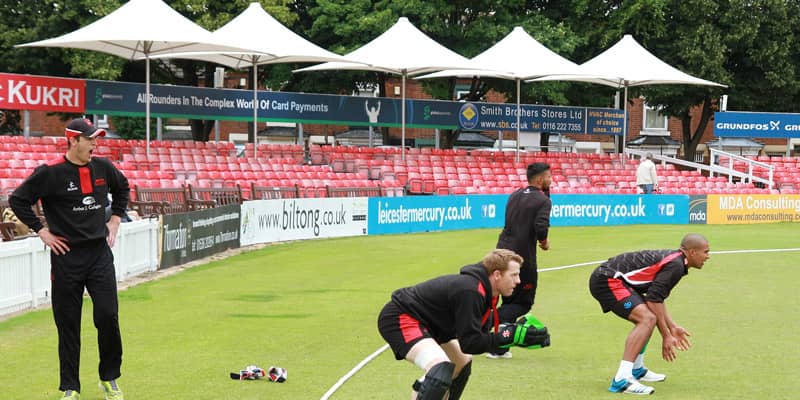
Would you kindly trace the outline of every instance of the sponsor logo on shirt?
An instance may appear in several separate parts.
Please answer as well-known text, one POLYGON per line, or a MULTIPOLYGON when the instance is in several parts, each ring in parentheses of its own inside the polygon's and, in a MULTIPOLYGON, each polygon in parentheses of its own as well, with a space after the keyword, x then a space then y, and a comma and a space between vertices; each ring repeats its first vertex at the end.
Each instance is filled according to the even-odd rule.
POLYGON ((70 181, 68 186, 66 190, 69 192, 78 190, 78 188, 73 181, 70 181))
POLYGON ((93 196, 85 196, 81 201, 84 206, 73 206, 73 212, 82 212, 93 211, 102 208, 102 204, 98 203, 93 196))

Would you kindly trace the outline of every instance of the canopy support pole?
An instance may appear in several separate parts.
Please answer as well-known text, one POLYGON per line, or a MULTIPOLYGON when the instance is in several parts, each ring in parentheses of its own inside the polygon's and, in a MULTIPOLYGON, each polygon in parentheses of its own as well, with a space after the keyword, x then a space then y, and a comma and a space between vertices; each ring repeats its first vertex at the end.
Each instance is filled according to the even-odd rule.
POLYGON ((405 99, 406 93, 406 82, 407 70, 403 68, 402 73, 401 88, 402 93, 401 98, 402 101, 401 106, 401 159, 405 162, 405 131, 406 103, 405 99))

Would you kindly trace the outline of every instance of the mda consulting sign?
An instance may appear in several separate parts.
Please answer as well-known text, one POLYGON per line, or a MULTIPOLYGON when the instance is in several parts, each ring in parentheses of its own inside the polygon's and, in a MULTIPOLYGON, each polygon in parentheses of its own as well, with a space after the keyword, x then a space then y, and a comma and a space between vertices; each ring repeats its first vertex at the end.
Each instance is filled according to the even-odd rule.
POLYGON ((689 198, 689 224, 707 224, 707 210, 708 200, 706 195, 691 195, 689 198))

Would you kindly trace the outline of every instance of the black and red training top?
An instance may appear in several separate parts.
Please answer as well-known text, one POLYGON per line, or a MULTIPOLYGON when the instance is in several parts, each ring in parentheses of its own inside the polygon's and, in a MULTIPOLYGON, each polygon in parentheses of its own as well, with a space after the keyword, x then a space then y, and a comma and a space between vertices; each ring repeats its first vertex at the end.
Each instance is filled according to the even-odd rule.
POLYGON ((621 254, 611 258, 595 269, 594 273, 611 278, 624 280, 628 284, 648 301, 653 302, 663 302, 684 275, 688 274, 687 259, 681 250, 646 250, 621 254))
POLYGON ((68 244, 78 244, 105 238, 107 234, 105 207, 109 204, 108 194, 112 195, 111 211, 113 215, 124 216, 128 202, 130 189, 127 179, 111 162, 103 158, 93 157, 87 165, 79 166, 68 161, 65 156, 39 166, 11 195, 8 201, 17 217, 37 233, 43 226, 31 208, 40 199, 50 233, 66 238, 68 244))

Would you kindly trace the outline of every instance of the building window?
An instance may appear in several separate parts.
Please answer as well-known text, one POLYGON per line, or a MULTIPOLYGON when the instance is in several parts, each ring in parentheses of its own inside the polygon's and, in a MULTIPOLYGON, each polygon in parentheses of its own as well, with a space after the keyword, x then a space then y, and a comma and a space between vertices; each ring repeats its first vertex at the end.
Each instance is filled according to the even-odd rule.
MULTIPOLYGON (((456 84, 454 88, 453 94, 454 96, 454 100, 463 102, 467 101, 461 97, 469 94, 471 85, 469 84, 456 84)), ((483 101, 483 99, 480 100, 483 101)))
POLYGON ((666 131, 668 127, 668 117, 662 114, 661 111, 663 107, 659 106, 651 106, 646 103, 643 104, 644 114, 643 122, 644 124, 643 129, 646 131, 666 131))

